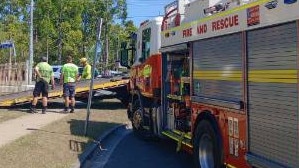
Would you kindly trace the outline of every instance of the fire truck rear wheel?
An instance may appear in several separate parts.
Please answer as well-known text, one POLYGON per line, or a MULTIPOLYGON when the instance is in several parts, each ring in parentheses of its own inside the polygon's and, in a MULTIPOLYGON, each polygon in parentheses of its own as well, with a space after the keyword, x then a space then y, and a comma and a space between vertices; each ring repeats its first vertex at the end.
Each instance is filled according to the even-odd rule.
POLYGON ((205 120, 202 120, 198 125, 196 129, 194 141, 193 156, 194 154, 195 164, 196 168, 221 168, 223 164, 221 162, 221 151, 219 145, 217 141, 217 136, 215 131, 213 127, 209 121, 205 120))

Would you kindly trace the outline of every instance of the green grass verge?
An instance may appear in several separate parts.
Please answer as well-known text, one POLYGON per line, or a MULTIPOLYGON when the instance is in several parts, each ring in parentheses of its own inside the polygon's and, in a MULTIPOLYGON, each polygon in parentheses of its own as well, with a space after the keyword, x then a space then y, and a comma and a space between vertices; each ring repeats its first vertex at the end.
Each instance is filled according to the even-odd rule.
POLYGON ((102 109, 92 109, 91 112, 88 132, 88 136, 84 137, 84 128, 86 116, 86 109, 77 110, 76 113, 69 115, 62 119, 35 131, 31 134, 25 136, 1 148, 0 153, 0 167, 13 168, 22 168, 26 167, 35 168, 69 168, 74 164, 87 146, 91 144, 92 141, 98 137, 104 132, 117 125, 127 123, 126 111, 118 101, 112 100, 104 101, 96 105, 102 109))
POLYGON ((24 115, 27 115, 28 113, 16 111, 12 111, 7 109, 0 109, 0 123, 4 122, 8 120, 14 119, 20 117, 24 115))

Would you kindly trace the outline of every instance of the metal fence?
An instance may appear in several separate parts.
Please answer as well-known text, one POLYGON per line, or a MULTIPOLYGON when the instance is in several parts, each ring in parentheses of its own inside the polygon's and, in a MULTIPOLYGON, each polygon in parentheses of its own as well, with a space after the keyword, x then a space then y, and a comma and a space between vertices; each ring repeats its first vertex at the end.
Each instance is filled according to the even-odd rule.
POLYGON ((23 91, 28 90, 28 66, 26 62, 22 62, 20 63, 15 63, 9 64, 11 63, 0 64, 0 93, 7 93, 23 91))

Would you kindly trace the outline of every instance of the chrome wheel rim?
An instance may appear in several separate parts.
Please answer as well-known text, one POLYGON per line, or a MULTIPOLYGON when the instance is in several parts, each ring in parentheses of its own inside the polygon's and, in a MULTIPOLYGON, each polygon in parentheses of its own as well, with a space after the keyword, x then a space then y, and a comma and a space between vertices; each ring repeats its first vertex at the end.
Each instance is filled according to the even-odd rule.
POLYGON ((214 160, 213 149, 213 145, 211 137, 207 134, 205 134, 200 138, 199 147, 199 154, 198 152, 199 161, 201 168, 214 168, 214 160))

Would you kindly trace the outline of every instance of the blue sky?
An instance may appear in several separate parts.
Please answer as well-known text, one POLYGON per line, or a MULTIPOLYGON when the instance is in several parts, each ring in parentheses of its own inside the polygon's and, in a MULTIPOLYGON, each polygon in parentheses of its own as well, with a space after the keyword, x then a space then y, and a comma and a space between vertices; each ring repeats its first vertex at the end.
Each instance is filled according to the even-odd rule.
POLYGON ((165 5, 166 5, 174 1, 175 0, 127 0, 128 14, 128 20, 133 20, 135 25, 135 26, 139 27, 140 23, 148 19, 151 19, 155 17, 160 15, 164 15, 164 9, 165 5))

